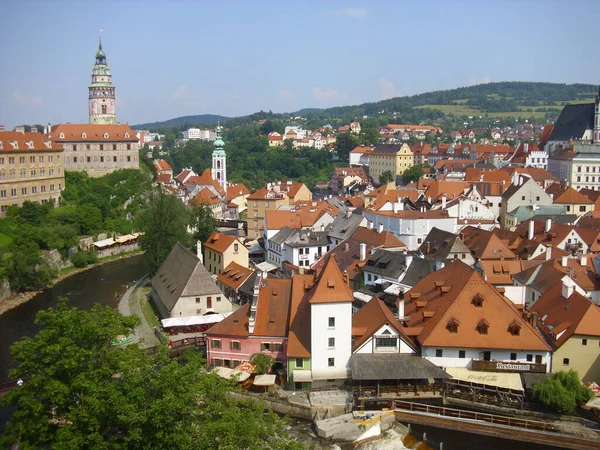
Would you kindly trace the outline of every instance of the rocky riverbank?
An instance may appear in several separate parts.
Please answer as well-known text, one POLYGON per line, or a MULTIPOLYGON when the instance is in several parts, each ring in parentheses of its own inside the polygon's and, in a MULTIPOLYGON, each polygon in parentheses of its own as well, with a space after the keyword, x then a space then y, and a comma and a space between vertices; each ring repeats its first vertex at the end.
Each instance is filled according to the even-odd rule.
MULTIPOLYGON (((58 274, 57 277, 46 287, 52 287, 57 283, 73 275, 89 270, 93 268, 113 261, 133 257, 142 254, 142 251, 135 251, 129 253, 108 257, 97 262, 97 263, 89 265, 83 268, 70 268, 65 271, 58 274)), ((28 291, 21 293, 17 293, 10 296, 4 300, 0 301, 0 315, 30 300, 41 292, 41 290, 37 290, 35 291, 28 291)))

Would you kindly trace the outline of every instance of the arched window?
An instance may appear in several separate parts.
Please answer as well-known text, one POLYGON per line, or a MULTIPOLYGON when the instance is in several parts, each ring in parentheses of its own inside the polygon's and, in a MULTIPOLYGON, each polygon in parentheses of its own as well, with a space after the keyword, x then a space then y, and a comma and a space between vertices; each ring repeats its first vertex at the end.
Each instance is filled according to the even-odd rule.
POLYGON ((105 105, 103 105, 101 106, 102 110, 102 114, 107 114, 107 106, 105 105))
POLYGON ((87 136, 85 132, 82 133, 82 138, 85 139, 87 138, 87 136))
POLYGON ((220 169, 221 167, 220 162, 218 159, 216 163, 217 165, 217 169, 220 169))

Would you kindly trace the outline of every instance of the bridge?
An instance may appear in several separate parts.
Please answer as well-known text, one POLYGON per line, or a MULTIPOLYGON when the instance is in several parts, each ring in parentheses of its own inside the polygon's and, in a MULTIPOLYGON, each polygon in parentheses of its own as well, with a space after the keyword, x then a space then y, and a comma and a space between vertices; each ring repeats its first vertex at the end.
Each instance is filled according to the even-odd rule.
POLYGON ((396 400, 394 413, 397 421, 404 423, 415 424, 454 430, 505 439, 534 443, 558 448, 579 450, 600 449, 600 441, 563 433, 550 423, 541 421, 470 411, 396 400))

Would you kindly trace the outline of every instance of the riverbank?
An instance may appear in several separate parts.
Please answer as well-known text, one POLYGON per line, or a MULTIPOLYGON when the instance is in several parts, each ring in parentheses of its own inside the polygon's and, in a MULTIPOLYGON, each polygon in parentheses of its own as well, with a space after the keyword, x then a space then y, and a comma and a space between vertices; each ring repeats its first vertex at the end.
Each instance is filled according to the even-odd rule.
MULTIPOLYGON (((70 267, 65 269, 58 274, 46 288, 51 288, 57 283, 74 275, 105 264, 110 262, 137 256, 144 252, 140 250, 130 252, 116 255, 112 255, 102 259, 95 263, 82 268, 78 268, 70 267)), ((7 299, 0 302, 0 315, 18 306, 27 302, 44 290, 35 290, 11 295, 7 299)))

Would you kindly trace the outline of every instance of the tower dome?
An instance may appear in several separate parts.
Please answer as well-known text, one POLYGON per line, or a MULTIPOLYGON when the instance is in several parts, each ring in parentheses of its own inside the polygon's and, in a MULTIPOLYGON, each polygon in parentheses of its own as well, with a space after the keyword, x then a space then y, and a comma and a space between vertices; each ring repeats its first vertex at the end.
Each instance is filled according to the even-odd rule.
POLYGON ((211 174, 213 179, 217 181, 223 190, 226 191, 227 187, 226 162, 226 154, 224 150, 224 142, 221 136, 222 128, 219 124, 216 129, 216 139, 214 143, 214 149, 212 153, 212 169, 211 174))

